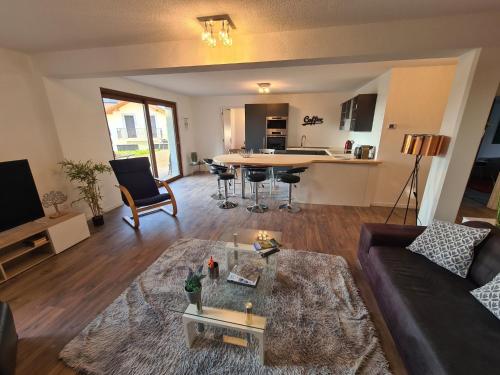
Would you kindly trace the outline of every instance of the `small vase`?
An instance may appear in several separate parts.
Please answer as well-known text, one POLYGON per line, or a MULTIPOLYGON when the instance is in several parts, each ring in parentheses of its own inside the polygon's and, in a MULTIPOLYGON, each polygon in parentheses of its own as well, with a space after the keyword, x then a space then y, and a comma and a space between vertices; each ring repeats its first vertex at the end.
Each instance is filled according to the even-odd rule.
POLYGON ((213 268, 209 268, 209 278, 212 279, 217 279, 219 276, 219 267, 218 262, 214 262, 213 264, 213 268))
POLYGON ((185 292, 187 296, 188 300, 188 302, 191 304, 196 304, 198 312, 200 313, 202 312, 201 295, 201 288, 199 291, 193 292, 188 292, 186 289, 185 292))
POLYGON ((104 225, 104 220, 103 215, 97 215, 93 217, 92 216, 92 221, 94 226, 100 226, 104 225))

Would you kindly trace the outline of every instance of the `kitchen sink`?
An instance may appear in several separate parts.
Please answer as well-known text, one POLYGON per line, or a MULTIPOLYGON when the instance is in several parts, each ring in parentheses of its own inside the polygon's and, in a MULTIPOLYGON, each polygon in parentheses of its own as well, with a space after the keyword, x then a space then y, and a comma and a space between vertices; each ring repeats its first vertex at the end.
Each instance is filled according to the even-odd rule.
POLYGON ((328 155, 328 153, 324 150, 299 150, 293 149, 295 150, 277 150, 276 149, 275 154, 288 154, 307 155, 328 155))

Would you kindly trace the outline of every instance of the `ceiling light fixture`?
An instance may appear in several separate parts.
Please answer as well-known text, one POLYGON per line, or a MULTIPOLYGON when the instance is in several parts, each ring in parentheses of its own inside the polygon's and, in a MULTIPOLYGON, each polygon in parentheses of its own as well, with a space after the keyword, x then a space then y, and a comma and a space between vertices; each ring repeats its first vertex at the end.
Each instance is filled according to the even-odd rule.
POLYGON ((259 93, 263 94, 267 94, 270 93, 270 88, 271 84, 269 83, 257 83, 258 87, 259 87, 258 89, 259 93))
POLYGON ((217 40, 214 35, 214 27, 218 23, 220 23, 220 30, 218 34, 220 40, 224 46, 231 46, 233 42, 232 38, 230 35, 230 29, 236 29, 234 24, 229 15, 225 14, 221 15, 218 15, 202 17, 197 17, 198 21, 202 24, 203 30, 201 36, 202 41, 206 42, 210 47, 216 47, 217 44, 217 40))

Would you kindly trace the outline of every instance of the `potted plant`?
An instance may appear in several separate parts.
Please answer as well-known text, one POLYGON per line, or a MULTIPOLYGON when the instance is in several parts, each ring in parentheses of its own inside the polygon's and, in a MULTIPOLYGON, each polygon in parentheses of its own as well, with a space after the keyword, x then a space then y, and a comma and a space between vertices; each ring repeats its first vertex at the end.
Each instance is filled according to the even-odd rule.
POLYGON ((76 183, 81 197, 78 199, 72 202, 72 204, 82 200, 87 203, 93 215, 92 219, 94 226, 99 226, 104 224, 103 211, 100 203, 102 198, 99 185, 98 175, 104 173, 110 173, 111 169, 109 166, 102 163, 94 163, 93 161, 89 160, 85 162, 77 162, 69 160, 64 160, 58 164, 60 164, 63 170, 71 181, 76 183))
POLYGON ((190 267, 189 270, 188 275, 185 281, 185 285, 184 287, 189 303, 197 305, 198 312, 202 312, 201 297, 202 286, 201 281, 206 275, 202 274, 203 265, 200 265, 195 272, 190 267))

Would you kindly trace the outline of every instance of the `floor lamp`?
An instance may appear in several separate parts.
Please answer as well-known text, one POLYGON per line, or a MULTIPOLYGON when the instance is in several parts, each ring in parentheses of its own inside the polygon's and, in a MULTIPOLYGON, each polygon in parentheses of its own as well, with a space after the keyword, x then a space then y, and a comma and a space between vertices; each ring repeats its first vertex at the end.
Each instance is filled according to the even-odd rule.
POLYGON ((423 156, 435 156, 441 154, 444 148, 444 141, 446 137, 441 135, 421 134, 406 134, 404 137, 401 152, 402 154, 413 155, 415 156, 414 166, 411 173, 401 191, 385 222, 387 224, 403 194, 408 186, 410 184, 410 189, 407 200, 404 219, 404 224, 406 224, 407 217, 411 196, 413 195, 416 203, 415 212, 416 223, 418 226, 418 177, 420 162, 423 156))

